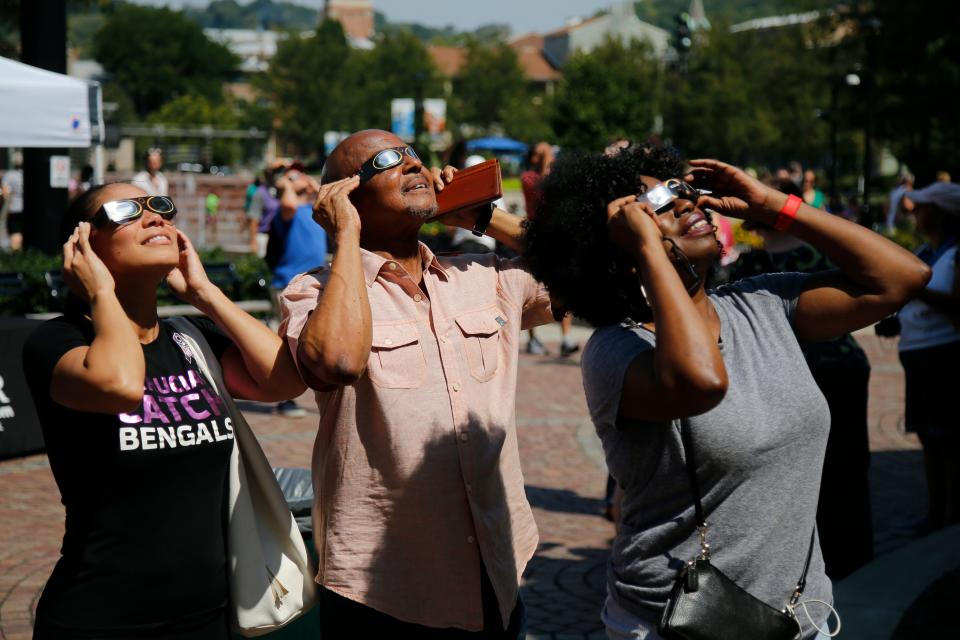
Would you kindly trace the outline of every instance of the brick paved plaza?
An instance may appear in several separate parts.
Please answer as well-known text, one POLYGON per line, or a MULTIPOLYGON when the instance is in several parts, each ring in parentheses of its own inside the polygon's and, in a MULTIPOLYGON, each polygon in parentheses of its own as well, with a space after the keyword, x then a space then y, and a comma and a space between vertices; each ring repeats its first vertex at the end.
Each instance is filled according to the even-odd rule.
MULTIPOLYGON (((525 575, 524 589, 531 638, 604 638, 598 612, 603 597, 606 550, 614 529, 601 515, 605 473, 599 443, 588 420, 577 359, 521 356, 517 405, 519 441, 528 495, 540 529, 541 546, 525 575)), ((63 512, 45 455, 0 462, 0 624, 0 639, 19 640, 30 638, 37 598, 56 560, 62 534, 63 512)), ((874 453, 871 473, 877 553, 885 553, 908 541, 901 524, 922 515, 925 501, 919 448, 915 438, 902 434, 902 376, 894 341, 882 341, 866 332, 858 338, 869 355, 873 369, 870 400, 870 443, 874 453)), ((273 416, 267 407, 250 405, 248 416, 274 466, 306 467, 309 461, 317 415, 311 396, 300 401, 310 411, 306 419, 294 420, 273 416)), ((588 334, 578 330, 581 340, 588 334)))

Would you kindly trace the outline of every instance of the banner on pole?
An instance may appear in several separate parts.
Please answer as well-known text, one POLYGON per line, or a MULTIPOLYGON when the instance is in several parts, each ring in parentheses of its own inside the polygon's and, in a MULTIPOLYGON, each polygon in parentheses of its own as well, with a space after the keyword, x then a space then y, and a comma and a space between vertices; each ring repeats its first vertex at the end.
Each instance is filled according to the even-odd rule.
POLYGON ((391 129, 393 133, 405 141, 410 142, 414 142, 415 130, 415 101, 411 98, 399 98, 391 100, 391 129))

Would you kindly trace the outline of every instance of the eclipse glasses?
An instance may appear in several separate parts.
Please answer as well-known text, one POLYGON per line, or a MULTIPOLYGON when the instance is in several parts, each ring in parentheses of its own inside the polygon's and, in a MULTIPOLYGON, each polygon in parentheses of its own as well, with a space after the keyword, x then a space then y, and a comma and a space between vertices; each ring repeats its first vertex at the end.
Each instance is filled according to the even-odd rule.
POLYGON ((375 175, 383 171, 401 164, 404 160, 404 156, 408 156, 419 161, 419 158, 412 147, 406 146, 389 148, 380 151, 362 165, 357 174, 363 183, 370 179, 375 175))
POLYGON ((637 202, 647 203, 655 212, 659 213, 670 206, 676 199, 684 199, 696 203, 701 195, 706 195, 711 192, 704 190, 698 190, 685 181, 677 178, 671 178, 654 186, 645 192, 637 196, 637 202))
POLYGON ((146 196, 112 201, 104 203, 90 221, 95 228, 99 229, 111 222, 121 227, 140 218, 145 210, 159 214, 165 221, 171 221, 177 213, 176 205, 168 196, 146 196))

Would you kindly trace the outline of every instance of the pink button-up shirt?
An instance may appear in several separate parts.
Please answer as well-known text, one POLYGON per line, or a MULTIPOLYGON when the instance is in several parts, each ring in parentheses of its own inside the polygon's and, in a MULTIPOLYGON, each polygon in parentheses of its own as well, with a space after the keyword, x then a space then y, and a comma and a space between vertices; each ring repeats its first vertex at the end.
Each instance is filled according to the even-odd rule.
MULTIPOLYGON (((421 243, 425 293, 398 263, 363 250, 362 261, 372 314, 372 347, 364 375, 354 384, 315 393, 321 417, 313 452, 314 532, 319 561, 318 582, 330 590, 404 621, 430 626, 482 630, 481 584, 481 560, 497 595, 505 628, 514 607, 523 569, 535 550, 539 537, 524 490, 515 430, 515 397, 520 331, 552 320, 548 295, 517 260, 503 260, 492 254, 437 257, 421 243)), ((316 307, 329 272, 321 268, 296 277, 280 298, 284 319, 280 330, 296 358, 299 337, 309 315, 316 307)))

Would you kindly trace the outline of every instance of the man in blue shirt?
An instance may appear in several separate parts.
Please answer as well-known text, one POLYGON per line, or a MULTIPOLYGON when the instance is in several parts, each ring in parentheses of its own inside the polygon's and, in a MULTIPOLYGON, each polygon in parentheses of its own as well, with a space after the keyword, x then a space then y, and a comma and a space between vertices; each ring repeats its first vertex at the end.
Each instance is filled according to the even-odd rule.
MULTIPOLYGON (((313 220, 313 202, 319 189, 318 183, 296 166, 287 170, 276 182, 279 198, 279 209, 270 224, 270 233, 274 240, 282 243, 283 250, 274 268, 270 287, 275 313, 279 316, 279 295, 294 276, 325 264, 327 260, 327 237, 322 227, 313 220)), ((303 417, 305 412, 293 399, 279 403, 278 413, 287 417, 303 417)))

